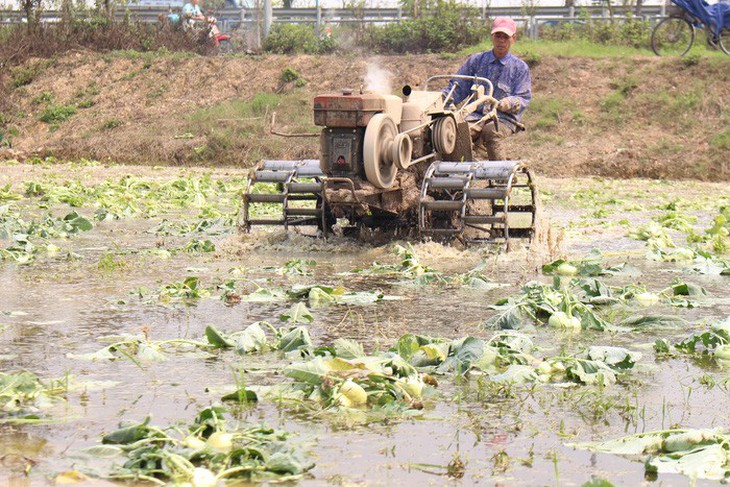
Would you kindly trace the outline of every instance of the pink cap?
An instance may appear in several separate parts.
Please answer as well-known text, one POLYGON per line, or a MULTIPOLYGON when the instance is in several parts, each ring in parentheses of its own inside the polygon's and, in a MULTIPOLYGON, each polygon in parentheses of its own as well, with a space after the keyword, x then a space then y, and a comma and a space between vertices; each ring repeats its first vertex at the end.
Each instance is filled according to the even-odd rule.
POLYGON ((509 17, 496 17, 493 22, 492 27, 491 33, 493 34, 498 32, 502 32, 506 34, 511 37, 511 36, 515 35, 517 29, 515 21, 509 17))

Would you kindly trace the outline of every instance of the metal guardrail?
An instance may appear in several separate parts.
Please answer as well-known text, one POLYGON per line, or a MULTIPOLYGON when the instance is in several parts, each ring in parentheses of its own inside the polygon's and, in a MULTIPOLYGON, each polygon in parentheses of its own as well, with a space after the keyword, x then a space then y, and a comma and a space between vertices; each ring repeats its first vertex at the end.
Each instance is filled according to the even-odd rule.
MULTIPOLYGON (((410 18, 399 8, 294 8, 290 9, 274 8, 273 13, 273 22, 308 23, 335 22, 340 23, 381 23, 398 22, 410 18)), ((509 16, 522 19, 530 18, 547 19, 553 18, 574 19, 585 11, 589 17, 604 18, 609 17, 609 9, 604 6, 586 6, 578 8, 572 7, 535 7, 531 8, 511 7, 499 7, 481 8, 483 17, 509 16)), ((151 7, 129 6, 116 9, 115 18, 120 21, 128 14, 131 20, 149 23, 157 22, 159 15, 168 13, 168 7, 151 7)), ((242 24, 255 21, 259 18, 256 11, 244 9, 222 9, 214 13, 224 27, 235 28, 242 24)), ((0 10, 0 23, 21 23, 25 21, 24 11, 15 10, 0 10)), ((665 16, 665 5, 642 6, 642 18, 665 16)), ((623 17, 634 14, 634 6, 615 6, 611 9, 614 17, 623 17)), ((42 20, 50 22, 57 21, 61 18, 61 11, 47 10, 42 13, 42 20)))
MULTIPOLYGON (((605 6, 583 6, 578 8, 572 7, 537 7, 528 9, 517 7, 503 7, 481 8, 481 17, 512 16, 515 21, 524 26, 526 37, 535 40, 539 39, 541 29, 546 23, 565 22, 581 23, 588 18, 598 21, 625 20, 631 17, 636 18, 633 6, 615 6, 610 10, 605 6)), ((366 9, 346 8, 302 8, 284 9, 278 8, 273 10, 272 22, 277 23, 309 23, 320 27, 327 24, 384 24, 403 21, 410 18, 399 8, 370 8, 366 9)), ((214 14, 218 20, 218 26, 222 32, 230 32, 237 29, 258 26, 260 22, 266 23, 263 13, 253 10, 232 8, 214 11, 214 14)), ((157 23, 160 15, 166 15, 169 11, 167 7, 149 7, 130 6, 115 10, 115 19, 121 21, 127 16, 133 21, 148 23, 157 23)), ((653 23, 666 16, 666 5, 643 6, 641 18, 653 23)), ((0 25, 17 24, 25 21, 23 12, 18 10, 8 11, 0 11, 0 25)), ((48 11, 42 12, 42 19, 47 22, 55 22, 61 19, 60 11, 48 11)))

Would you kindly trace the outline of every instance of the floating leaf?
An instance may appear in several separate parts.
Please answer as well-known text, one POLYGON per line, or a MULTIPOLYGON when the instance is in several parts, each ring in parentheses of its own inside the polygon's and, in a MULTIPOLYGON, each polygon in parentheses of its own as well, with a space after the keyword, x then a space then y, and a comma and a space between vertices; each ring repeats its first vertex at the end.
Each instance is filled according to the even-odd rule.
POLYGON ((84 474, 76 470, 60 472, 55 478, 55 483, 60 485, 63 484, 74 484, 88 481, 88 477, 84 474))
POLYGON ((688 322, 682 318, 676 316, 666 315, 645 315, 643 316, 632 316, 620 322, 618 326, 634 328, 660 327, 673 328, 683 328, 688 326, 688 322))
POLYGON ((267 346, 267 338, 265 333, 258 322, 257 322, 250 325, 239 334, 236 337, 235 343, 236 351, 241 354, 251 353, 252 352, 265 350, 267 346))
POLYGON ((233 401, 241 403, 248 403, 257 402, 258 398, 257 394, 253 390, 242 388, 234 392, 225 395, 220 399, 223 401, 233 401))
POLYGON ((538 376, 534 369, 531 366, 518 364, 511 364, 505 372, 491 376, 492 382, 504 383, 521 384, 529 382, 533 382, 537 380, 538 376))
POLYGON ((450 345, 449 352, 449 356, 443 367, 452 367, 458 374, 466 374, 471 368, 473 363, 477 362, 481 358, 484 353, 485 344, 481 339, 470 337, 465 338, 454 342, 450 345))
POLYGON ((128 444, 139 440, 147 436, 150 430, 148 426, 151 417, 147 417, 143 422, 124 426, 106 435, 102 439, 102 443, 107 444, 128 444))
POLYGON ((205 334, 210 344, 217 348, 229 348, 235 346, 235 342, 225 337, 212 325, 208 325, 205 329, 205 334))
POLYGON ((336 304, 336 298, 333 293, 331 288, 325 288, 318 286, 316 286, 309 289, 308 296, 308 301, 310 305, 314 307, 325 306, 336 304))
POLYGON ((698 285, 690 283, 684 282, 675 282, 671 287, 674 295, 693 296, 703 296, 707 294, 706 290, 702 287, 698 285))
POLYGON ((339 338, 334 340, 333 345, 335 353, 335 356, 346 359, 350 359, 364 357, 365 353, 361 344, 353 340, 339 338))
POLYGON ((284 334, 279 340, 278 349, 285 352, 288 352, 302 348, 310 347, 312 343, 308 330, 303 327, 297 327, 284 334))
POLYGON ((655 456, 647 459, 646 464, 647 471, 661 473, 671 473, 682 474, 694 479, 724 480, 730 473, 730 467, 726 450, 722 445, 712 444, 701 448, 697 448, 685 453, 677 453, 670 455, 655 456))
POLYGON ((500 309, 500 312, 490 318, 485 322, 485 326, 502 330, 517 330, 524 327, 527 320, 526 314, 521 306, 509 306, 500 309))
POLYGON ((165 361, 169 359, 159 350, 159 348, 148 343, 142 342, 138 344, 137 357, 142 361, 149 362, 165 361))
POLYGON ((624 348, 608 346, 591 346, 587 353, 587 357, 592 360, 598 360, 603 362, 612 368, 625 369, 632 368, 641 357, 641 354, 637 352, 631 352, 624 348))
POLYGON ((272 455, 266 463, 266 468, 271 471, 282 474, 299 475, 309 470, 314 467, 314 463, 308 461, 299 453, 295 451, 287 451, 283 452, 277 452, 272 455))
POLYGON ((79 354, 67 353, 66 356, 68 358, 78 360, 96 361, 105 360, 114 360, 118 358, 117 356, 112 353, 109 349, 109 347, 106 347, 95 352, 83 354, 79 354))
POLYGON ((304 303, 299 302, 295 304, 286 312, 280 315, 280 319, 281 321, 293 324, 298 323, 303 323, 308 324, 312 323, 314 319, 313 316, 304 303))
POLYGON ((110 445, 95 445, 97 446, 90 447, 83 449, 83 452, 96 457, 101 458, 113 458, 121 455, 124 451, 121 447, 110 445))
POLYGON ((265 303, 286 301, 286 295, 283 291, 279 290, 273 290, 264 288, 260 288, 250 294, 241 297, 242 301, 249 302, 265 303))
POLYGON ((601 452, 622 455, 636 455, 649 454, 645 463, 647 472, 684 474, 693 479, 701 479, 722 480, 730 474, 727 452, 724 447, 730 439, 724 429, 712 430, 668 430, 636 434, 602 442, 576 443, 567 446, 601 452))
POLYGON ((302 382, 318 385, 322 383, 324 376, 332 371, 333 369, 331 360, 327 360, 321 357, 317 357, 311 361, 292 364, 286 367, 283 372, 286 376, 302 382))
POLYGON ((603 362, 596 360, 571 359, 566 361, 566 375, 571 380, 585 384, 593 384, 607 386, 615 384, 616 380, 615 372, 603 362))

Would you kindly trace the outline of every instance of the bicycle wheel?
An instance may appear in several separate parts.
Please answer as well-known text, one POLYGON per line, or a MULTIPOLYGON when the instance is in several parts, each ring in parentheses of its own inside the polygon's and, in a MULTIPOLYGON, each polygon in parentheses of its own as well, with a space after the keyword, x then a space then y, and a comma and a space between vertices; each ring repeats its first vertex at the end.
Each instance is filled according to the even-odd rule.
POLYGON ((730 55, 730 29, 727 28, 722 30, 719 36, 717 43, 719 47, 726 55, 730 55))
POLYGON ((688 52, 694 42, 695 36, 695 30, 692 24, 684 18, 670 17, 662 20, 653 30, 651 40, 651 46, 654 53, 658 56, 682 56, 688 52))

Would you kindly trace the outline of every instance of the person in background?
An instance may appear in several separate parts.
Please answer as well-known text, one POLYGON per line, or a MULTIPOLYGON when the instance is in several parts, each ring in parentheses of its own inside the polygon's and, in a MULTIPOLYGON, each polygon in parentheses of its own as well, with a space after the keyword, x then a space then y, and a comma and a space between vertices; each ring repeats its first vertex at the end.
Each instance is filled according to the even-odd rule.
POLYGON ((190 0, 190 2, 185 4, 182 11, 184 21, 184 25, 189 28, 207 25, 207 17, 202 12, 199 6, 199 0, 190 0))
POLYGON ((175 9, 170 8, 168 13, 166 17, 169 24, 173 26, 176 26, 180 24, 181 17, 180 16, 180 8, 178 7, 173 8, 175 9))
MULTIPOLYGON (((493 95, 499 102, 497 108, 498 124, 492 119, 484 119, 483 106, 467 117, 473 142, 484 147, 490 160, 504 160, 506 155, 502 142, 505 138, 525 128, 520 121, 532 98, 530 70, 526 62, 509 52, 517 38, 517 27, 515 21, 508 17, 496 17, 493 22, 491 31, 492 49, 470 56, 456 73, 460 75, 475 76, 486 78, 492 82, 494 89, 493 95)), ((454 91, 452 102, 458 104, 469 96, 471 92, 469 83, 459 83, 454 91)), ((444 94, 449 93, 454 83, 453 79, 451 85, 444 90, 444 94)))

